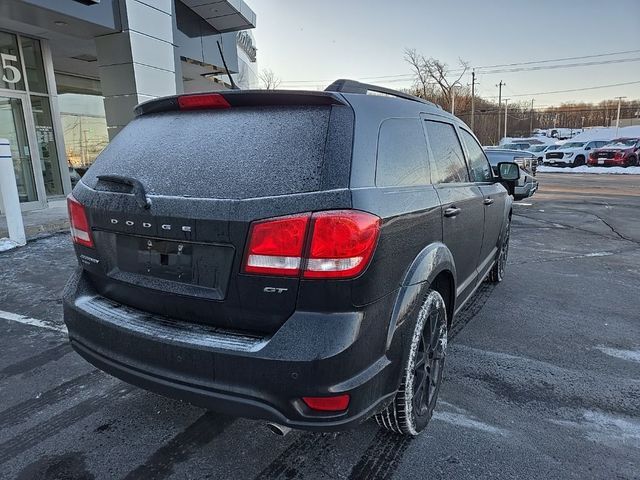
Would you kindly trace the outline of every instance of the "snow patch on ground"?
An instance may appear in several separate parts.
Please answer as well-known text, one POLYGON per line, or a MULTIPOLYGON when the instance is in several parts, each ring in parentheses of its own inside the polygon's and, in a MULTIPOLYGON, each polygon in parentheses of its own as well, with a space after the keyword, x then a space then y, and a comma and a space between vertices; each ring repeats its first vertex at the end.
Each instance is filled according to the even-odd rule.
POLYGON ((0 238, 0 252, 2 252, 10 250, 19 246, 17 243, 7 238, 0 238))
POLYGON ((473 429, 492 434, 504 436, 507 433, 501 429, 476 420, 464 414, 458 413, 435 411, 433 414, 433 418, 456 426, 473 429))
POLYGON ((542 165, 537 167, 537 172, 546 173, 571 173, 575 174, 578 173, 601 174, 617 174, 640 175, 640 167, 626 167, 628 168, 620 167, 590 167, 585 165, 576 167, 554 167, 542 165))
POLYGON ((621 444, 631 446, 636 448, 640 448, 640 423, 635 420, 624 418, 607 413, 588 410, 582 412, 582 418, 577 421, 561 420, 550 420, 554 424, 575 428, 583 431, 586 437, 593 441, 615 447, 621 444))
POLYGON ((597 346, 596 348, 607 355, 625 360, 631 361, 640 362, 640 349, 633 350, 629 350, 619 349, 601 346, 597 346))

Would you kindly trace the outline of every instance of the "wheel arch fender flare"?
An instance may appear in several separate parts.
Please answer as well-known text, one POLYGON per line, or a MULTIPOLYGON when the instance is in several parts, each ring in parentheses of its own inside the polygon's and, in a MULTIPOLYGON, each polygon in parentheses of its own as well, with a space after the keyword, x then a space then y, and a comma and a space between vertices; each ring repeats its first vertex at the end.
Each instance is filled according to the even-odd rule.
POLYGON ((430 288, 433 281, 441 272, 447 271, 451 273, 453 280, 453 289, 451 293, 455 299, 456 291, 456 270, 453 255, 446 245, 440 242, 436 242, 425 247, 416 257, 406 272, 396 296, 388 328, 386 348, 390 348, 395 333, 410 311, 419 306, 417 305, 423 293, 430 288))

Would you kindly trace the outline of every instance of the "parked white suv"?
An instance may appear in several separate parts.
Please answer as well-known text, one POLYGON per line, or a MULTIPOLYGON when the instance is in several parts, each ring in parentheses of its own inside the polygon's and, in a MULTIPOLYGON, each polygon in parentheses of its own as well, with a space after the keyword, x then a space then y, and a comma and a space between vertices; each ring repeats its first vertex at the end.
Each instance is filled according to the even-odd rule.
POLYGON ((599 141, 582 142, 568 142, 562 145, 555 150, 549 151, 545 154, 544 165, 561 166, 569 166, 573 167, 587 164, 585 163, 591 150, 601 147, 610 142, 606 141, 599 141))

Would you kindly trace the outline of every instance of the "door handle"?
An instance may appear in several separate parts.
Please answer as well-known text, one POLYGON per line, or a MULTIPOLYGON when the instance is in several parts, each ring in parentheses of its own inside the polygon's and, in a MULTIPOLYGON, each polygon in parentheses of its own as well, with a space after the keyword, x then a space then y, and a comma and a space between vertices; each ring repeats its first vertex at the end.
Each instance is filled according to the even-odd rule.
POLYGON ((447 217, 454 217, 458 215, 461 211, 461 209, 456 207, 449 207, 444 210, 444 216, 447 217))
POLYGON ((492 198, 486 197, 488 198, 484 198, 484 202, 483 200, 484 205, 492 205, 494 203, 494 199, 492 198))

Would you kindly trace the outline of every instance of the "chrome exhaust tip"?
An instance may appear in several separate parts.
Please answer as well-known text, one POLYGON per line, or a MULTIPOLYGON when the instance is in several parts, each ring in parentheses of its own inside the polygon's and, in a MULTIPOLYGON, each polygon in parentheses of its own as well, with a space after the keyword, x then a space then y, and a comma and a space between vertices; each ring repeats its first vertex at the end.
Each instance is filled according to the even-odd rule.
POLYGON ((283 437, 289 433, 292 429, 289 427, 283 426, 275 423, 269 422, 267 424, 267 428, 273 433, 279 436, 283 437))

